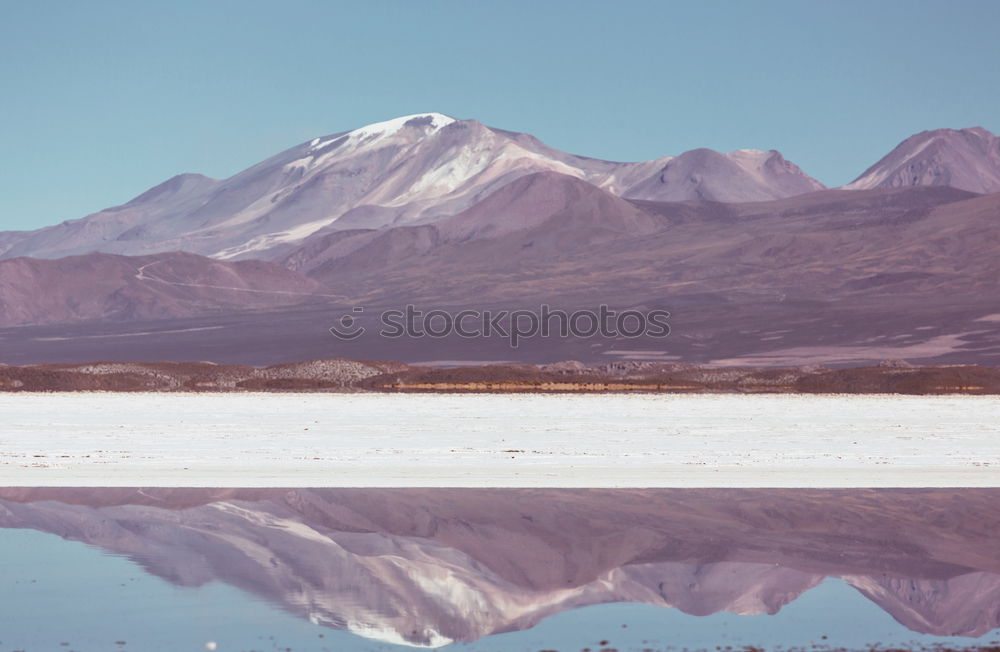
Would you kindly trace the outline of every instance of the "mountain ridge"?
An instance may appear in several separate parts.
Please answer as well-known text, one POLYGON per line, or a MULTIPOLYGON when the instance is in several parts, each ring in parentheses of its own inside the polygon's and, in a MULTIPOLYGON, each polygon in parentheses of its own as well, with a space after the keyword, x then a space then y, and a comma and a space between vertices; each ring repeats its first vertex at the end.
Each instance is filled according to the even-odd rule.
POLYGON ((30 256, 51 258, 97 251, 133 255, 181 250, 221 259, 257 258, 274 259, 324 228, 380 228, 391 225, 427 223, 459 213, 520 176, 544 170, 577 177, 620 196, 662 200, 703 199, 722 201, 768 200, 824 187, 774 151, 740 150, 727 154, 705 150, 641 162, 614 162, 570 154, 549 147, 533 136, 489 127, 474 120, 458 120, 439 113, 406 116, 303 142, 221 181, 194 174, 176 175, 122 205, 34 231, 0 233, 0 257, 30 256))
MULTIPOLYGON (((562 152, 548 146, 534 136, 487 126, 475 120, 460 120, 437 112, 404 116, 305 141, 221 180, 194 173, 178 174, 121 204, 93 214, 31 231, 0 231, 0 259, 24 256, 51 258, 95 252, 141 255, 178 250, 225 260, 248 258, 278 260, 311 237, 333 231, 431 223, 462 212, 521 176, 546 171, 574 176, 625 199, 652 201, 716 201, 727 203, 773 201, 818 191, 826 188, 776 151, 743 149, 727 153, 702 148, 647 161, 616 162, 562 152)), ((981 194, 1000 191, 1000 139, 982 127, 923 131, 910 137, 842 189, 851 190, 943 184, 981 194)))

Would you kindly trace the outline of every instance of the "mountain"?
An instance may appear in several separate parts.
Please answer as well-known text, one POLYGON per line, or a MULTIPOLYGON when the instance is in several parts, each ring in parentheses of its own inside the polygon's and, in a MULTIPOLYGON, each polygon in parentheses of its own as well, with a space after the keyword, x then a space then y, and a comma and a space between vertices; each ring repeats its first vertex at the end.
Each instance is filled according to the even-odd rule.
MULTIPOLYGON (((180 174, 145 192, 123 205, 102 211, 78 220, 72 220, 33 231, 0 233, 0 257, 9 258, 22 256, 51 257, 91 253, 100 250, 125 254, 129 240, 138 242, 141 233, 160 220, 169 220, 179 214, 197 209, 204 199, 220 182, 197 174, 180 174)), ((161 250, 170 251, 166 246, 161 250)))
POLYGON ((696 149, 684 153, 671 160, 655 175, 629 188, 623 195, 628 198, 661 201, 681 201, 694 199, 724 202, 759 202, 794 196, 825 189, 824 185, 804 173, 799 167, 788 161, 778 151, 740 150, 725 155, 709 149, 696 149))
POLYGON ((922 132, 908 138, 852 182, 843 187, 847 189, 864 189, 912 186, 947 186, 982 194, 1000 192, 1000 138, 981 127, 961 129, 940 129, 922 132))
MULTIPOLYGON (((922 364, 993 363, 1000 347, 996 214, 1000 193, 985 195, 947 185, 893 185, 900 176, 884 175, 873 188, 823 189, 775 152, 698 150, 645 163, 617 163, 564 154, 529 136, 435 113, 401 118, 301 144, 223 181, 190 174, 176 177, 117 208, 37 231, 0 233, 0 255, 17 263, 0 267, 0 361, 19 364, 107 359, 189 360, 190 336, 171 336, 197 329, 201 360, 258 365, 332 357, 405 361, 508 360, 547 363, 570 358, 596 364, 617 356, 727 365, 875 364, 884 359, 906 359, 922 364), (668 310, 672 315, 670 339, 587 338, 527 342, 515 352, 502 341, 453 337, 419 341, 366 336, 348 344, 331 340, 329 329, 344 304, 365 308, 357 322, 372 328, 380 311, 412 304, 429 309, 503 308, 510 309, 618 307, 668 310), (279 266, 235 280, 198 281, 212 261, 248 263, 261 258, 279 266), (151 254, 175 256, 173 285, 135 274, 151 254), (264 309, 281 311, 280 321, 252 313, 264 309), (8 327, 48 323, 43 333, 8 327), (146 323, 161 320, 153 338, 146 323)), ((971 163, 970 153, 994 137, 980 129, 920 133, 883 161, 955 160, 986 179, 987 163, 971 163)))
POLYGON ((332 233, 312 238, 277 262, 330 284, 346 276, 356 276, 362 269, 375 276, 382 270, 402 264, 407 266, 433 252, 433 259, 451 265, 518 265, 529 259, 556 259, 580 249, 620 239, 641 237, 661 230, 667 224, 663 219, 642 210, 632 203, 575 177, 553 172, 539 172, 520 177, 459 214, 427 225, 332 233))
POLYGON ((106 254, 91 254, 52 260, 17 258, 0 261, 0 326, 13 326, 86 321, 111 321, 120 322, 188 317, 229 311, 262 310, 310 301, 325 301, 328 297, 315 282, 277 265, 260 261, 222 262, 191 254, 174 252, 149 256, 131 257, 106 254))
POLYGON ((435 224, 445 241, 464 242, 487 239, 499 239, 514 233, 530 233, 545 238, 552 229, 564 232, 552 238, 555 251, 572 249, 578 243, 597 243, 620 236, 635 237, 652 233, 662 228, 661 221, 639 209, 633 204, 595 186, 574 177, 552 172, 542 172, 519 178, 458 215, 441 220, 435 224), (575 242, 566 242, 571 237, 575 242))
POLYGON ((33 528, 129 557, 150 573, 186 587, 221 581, 256 594, 303 619, 385 642, 433 647, 507 631, 528 629, 547 616, 581 606, 611 602, 643 602, 702 616, 724 611, 741 614, 773 614, 828 577, 839 577, 912 630, 940 635, 980 636, 1000 625, 995 599, 1000 592, 1000 563, 994 542, 996 490, 795 490, 634 490, 108 489, 8 488, 0 490, 0 528, 33 528))
POLYGON ((611 297, 625 305, 654 305, 674 302, 678 296, 697 294, 718 304, 748 301, 758 305, 772 297, 831 301, 891 291, 896 301, 911 293, 915 300, 953 299, 979 288, 984 292, 996 271, 993 209, 1000 197, 982 197, 950 188, 912 188, 859 191, 823 191, 771 202, 724 204, 712 202, 651 202, 621 199, 581 180, 556 173, 539 173, 518 179, 462 213, 431 224, 346 232, 311 239, 279 262, 333 288, 347 287, 370 304, 387 305, 404 299, 426 305, 483 302, 532 304, 573 301, 574 305, 598 304, 611 297), (504 278, 503 284, 489 284, 489 278, 504 278), (932 250, 935 266, 926 265, 932 250))
POLYGON ((169 180, 121 206, 32 232, 0 233, 0 257, 26 256, 51 258, 96 252, 136 255, 178 250, 224 259, 256 258, 272 260, 283 255, 312 235, 338 230, 426 223, 457 214, 521 176, 539 172, 555 172, 576 177, 622 197, 661 200, 764 201, 823 188, 776 152, 741 151, 725 154, 704 150, 645 162, 619 163, 568 154, 546 146, 533 136, 492 128, 473 120, 459 120, 437 113, 406 116, 302 143, 222 181, 188 173, 169 180))
MULTIPOLYGON (((821 191, 770 202, 732 203, 625 200, 573 176, 547 172, 522 176, 456 215, 427 224, 317 233, 277 262, 301 284, 308 276, 312 295, 244 293, 274 308, 266 317, 252 311, 253 303, 235 303, 231 292, 214 292, 197 304, 158 313, 93 308, 82 317, 76 307, 77 292, 57 289, 75 275, 52 279, 46 327, 0 329, 0 362, 15 364, 103 360, 191 360, 191 333, 197 334, 198 360, 255 365, 334 357, 404 361, 515 361, 541 363, 575 359, 594 364, 622 359, 672 361, 731 366, 868 365, 901 358, 918 364, 993 363, 1000 348, 1000 293, 997 289, 1000 194, 981 196, 945 186, 821 191), (380 338, 379 311, 413 305, 422 309, 537 309, 543 304, 562 309, 664 309, 672 313, 668 338, 538 338, 525 340, 515 351, 504 338, 380 338), (367 334, 349 342, 337 341, 328 331, 347 305, 365 308, 356 318, 367 334), (192 314, 160 319, 156 328, 127 319, 145 319, 151 314, 192 314)), ((3 311, 20 316, 6 324, 37 322, 41 286, 29 284, 3 311)), ((152 289, 134 278, 140 263, 127 262, 101 286, 108 295, 152 289)))

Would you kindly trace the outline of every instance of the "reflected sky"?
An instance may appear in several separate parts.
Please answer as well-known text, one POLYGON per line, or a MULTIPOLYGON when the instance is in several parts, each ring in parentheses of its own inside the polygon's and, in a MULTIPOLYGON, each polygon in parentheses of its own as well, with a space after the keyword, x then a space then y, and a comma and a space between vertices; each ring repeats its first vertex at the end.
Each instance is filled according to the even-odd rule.
POLYGON ((729 646, 865 648, 868 644, 983 645, 999 638, 1000 614, 1000 490, 832 490, 176 489, 0 489, 0 650, 201 650, 211 640, 222 650, 389 650, 424 646, 474 650, 691 649, 729 646))

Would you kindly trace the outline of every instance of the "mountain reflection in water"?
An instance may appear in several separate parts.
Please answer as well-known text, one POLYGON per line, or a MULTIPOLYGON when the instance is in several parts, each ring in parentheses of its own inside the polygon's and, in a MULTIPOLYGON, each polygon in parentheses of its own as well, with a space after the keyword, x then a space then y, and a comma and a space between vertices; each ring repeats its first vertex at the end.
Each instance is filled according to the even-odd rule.
POLYGON ((797 490, 657 489, 653 490, 483 489, 238 489, 0 488, 0 528, 28 528, 79 541, 134 560, 148 572, 184 587, 218 581, 257 595, 312 622, 386 642, 433 646, 531 628, 548 616, 579 607, 612 602, 642 602, 701 616, 717 613, 773 614, 828 577, 840 578, 915 633, 979 637, 1000 626, 1000 489, 912 490, 797 490))

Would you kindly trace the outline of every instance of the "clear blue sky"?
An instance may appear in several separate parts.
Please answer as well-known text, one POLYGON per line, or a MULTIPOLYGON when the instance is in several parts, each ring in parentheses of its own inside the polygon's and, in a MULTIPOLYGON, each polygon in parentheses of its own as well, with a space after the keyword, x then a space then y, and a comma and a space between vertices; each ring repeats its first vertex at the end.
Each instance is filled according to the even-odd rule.
POLYGON ((1000 132, 1000 1, 925 2, 920 0, 671 1, 499 0, 491 1, 173 0, 133 2, 126 0, 0 0, 0 229, 32 228, 73 218, 123 202, 179 172, 198 172, 222 178, 300 141, 400 115, 433 110, 531 134, 560 149, 607 159, 640 161, 697 147, 777 149, 829 186, 848 182, 907 135, 926 129, 980 125, 1000 132))

